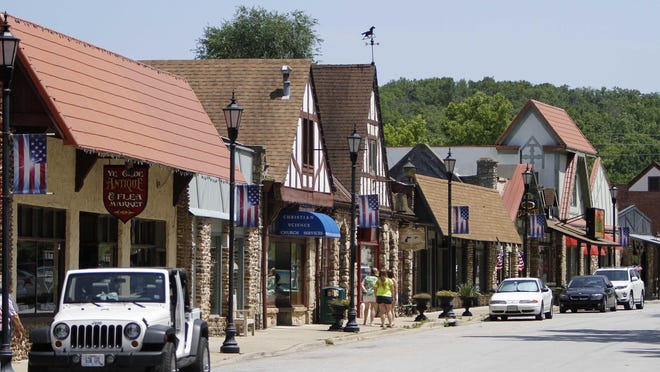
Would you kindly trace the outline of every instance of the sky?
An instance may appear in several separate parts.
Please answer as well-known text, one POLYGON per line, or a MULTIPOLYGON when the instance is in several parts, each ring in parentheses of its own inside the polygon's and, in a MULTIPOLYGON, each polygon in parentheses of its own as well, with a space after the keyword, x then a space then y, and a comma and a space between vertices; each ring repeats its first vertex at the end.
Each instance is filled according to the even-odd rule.
POLYGON ((262 7, 267 10, 282 13, 300 10, 319 21, 316 30, 323 42, 318 62, 326 64, 371 63, 372 49, 360 34, 375 25, 374 57, 380 85, 402 78, 411 80, 439 77, 477 81, 487 76, 499 81, 528 81, 534 84, 549 83, 557 86, 634 89, 644 93, 660 92, 660 1, 654 0, 414 0, 403 1, 289 0, 236 1, 229 0, 0 0, 0 10, 132 59, 193 59, 196 46, 206 27, 220 27, 223 22, 231 21, 239 5, 262 7))

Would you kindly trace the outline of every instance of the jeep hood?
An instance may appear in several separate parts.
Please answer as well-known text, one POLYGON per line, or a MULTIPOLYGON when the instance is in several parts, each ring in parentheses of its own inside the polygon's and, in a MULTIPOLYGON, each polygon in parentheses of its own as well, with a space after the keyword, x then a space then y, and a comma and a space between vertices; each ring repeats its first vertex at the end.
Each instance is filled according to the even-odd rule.
POLYGON ((155 324, 165 324, 170 322, 170 314, 167 308, 163 305, 154 305, 152 304, 140 306, 133 303, 121 303, 117 304, 111 303, 85 303, 83 304, 63 304, 54 319, 54 323, 62 321, 76 323, 83 323, 88 320, 91 321, 109 321, 116 322, 130 321, 143 322, 143 319, 148 325, 155 324))

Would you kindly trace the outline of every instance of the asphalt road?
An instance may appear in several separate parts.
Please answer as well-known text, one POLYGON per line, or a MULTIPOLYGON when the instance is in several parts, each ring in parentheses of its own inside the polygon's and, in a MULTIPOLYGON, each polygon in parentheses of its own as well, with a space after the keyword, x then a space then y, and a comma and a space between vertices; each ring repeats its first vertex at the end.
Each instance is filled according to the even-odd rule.
POLYGON ((620 305, 615 313, 584 312, 560 314, 557 310, 553 319, 538 321, 531 318, 511 318, 507 321, 481 321, 462 326, 427 328, 346 344, 336 345, 274 357, 242 362, 224 367, 222 371, 266 371, 285 370, 289 372, 306 371, 462 371, 559 371, 563 372, 576 371, 654 371, 660 364, 660 301, 647 304, 645 309, 625 311, 620 305))

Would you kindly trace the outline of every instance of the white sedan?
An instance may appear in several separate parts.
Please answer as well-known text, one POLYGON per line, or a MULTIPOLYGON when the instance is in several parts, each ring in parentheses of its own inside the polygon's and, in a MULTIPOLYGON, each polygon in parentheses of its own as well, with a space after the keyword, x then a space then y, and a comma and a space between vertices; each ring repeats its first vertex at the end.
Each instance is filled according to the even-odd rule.
POLYGON ((551 319, 553 315, 552 292, 544 283, 540 278, 510 278, 503 280, 496 292, 492 295, 489 304, 489 312, 491 320, 495 320, 499 317, 504 320, 511 316, 535 316, 537 320, 542 320, 544 315, 546 319, 551 319))

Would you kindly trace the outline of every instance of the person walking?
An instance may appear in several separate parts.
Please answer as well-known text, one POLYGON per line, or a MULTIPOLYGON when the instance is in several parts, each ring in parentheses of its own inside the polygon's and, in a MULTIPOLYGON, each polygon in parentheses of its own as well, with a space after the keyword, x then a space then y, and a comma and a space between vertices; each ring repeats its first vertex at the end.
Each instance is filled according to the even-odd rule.
POLYGON ((395 307, 398 302, 398 287, 396 278, 394 276, 394 272, 393 270, 387 270, 388 278, 391 279, 393 284, 392 289, 392 304, 389 306, 390 314, 392 320, 392 324, 394 327, 394 319, 396 318, 395 311, 395 307))
MULTIPOLYGON (((24 327, 20 319, 18 312, 18 307, 16 303, 11 294, 9 294, 9 299, 8 306, 10 325, 9 323, 10 333, 12 328, 11 325, 12 320, 14 324, 14 328, 16 335, 19 340, 23 338, 25 331, 24 327)), ((0 318, 2 315, 2 296, 0 296, 0 318)), ((2 324, 0 324, 0 332, 2 329, 2 324)))
POLYGON ((390 308, 392 307, 393 286, 393 282, 387 275, 387 270, 381 270, 379 277, 374 286, 375 287, 376 299, 379 309, 381 321, 381 328, 385 328, 385 317, 388 317, 388 327, 393 327, 393 319, 391 316, 390 308))
POLYGON ((378 279, 378 268, 372 267, 370 275, 365 276, 361 283, 362 295, 362 301, 364 305, 364 313, 363 317, 364 319, 363 324, 366 325, 367 323, 367 317, 369 320, 369 325, 372 325, 377 310, 377 306, 375 292, 375 284, 378 279))

